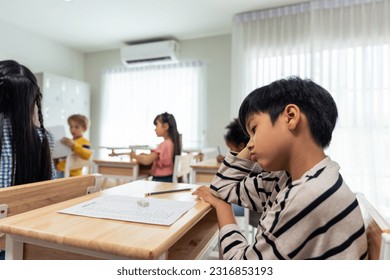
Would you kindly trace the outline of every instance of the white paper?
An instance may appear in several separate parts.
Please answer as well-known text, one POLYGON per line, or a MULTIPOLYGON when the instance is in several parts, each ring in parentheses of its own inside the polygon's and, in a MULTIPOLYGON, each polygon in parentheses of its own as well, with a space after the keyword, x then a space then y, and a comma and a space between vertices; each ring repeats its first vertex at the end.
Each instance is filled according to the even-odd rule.
POLYGON ((114 195, 105 195, 68 208, 58 211, 60 213, 110 219, 127 221, 168 226, 172 224, 195 205, 195 201, 179 201, 163 199, 146 198, 114 195), (139 203, 140 199, 144 203, 139 203), (146 207, 140 205, 148 205, 146 207))
POLYGON ((54 137, 54 142, 55 144, 52 156, 54 158, 58 158, 65 157, 71 154, 72 150, 67 146, 61 143, 60 140, 64 137, 66 137, 65 128, 65 127, 60 125, 58 126, 54 126, 46 128, 54 137))

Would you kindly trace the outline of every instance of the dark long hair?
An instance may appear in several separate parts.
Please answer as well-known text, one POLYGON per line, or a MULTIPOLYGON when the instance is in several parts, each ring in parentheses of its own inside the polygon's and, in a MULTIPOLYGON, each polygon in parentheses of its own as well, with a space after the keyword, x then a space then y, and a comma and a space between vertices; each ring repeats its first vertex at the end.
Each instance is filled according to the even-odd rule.
POLYGON ((42 95, 37 84, 37 80, 31 71, 26 67, 12 60, 0 61, 0 114, 9 119, 12 127, 12 168, 11 185, 17 185, 51 179, 51 158, 49 145, 47 137, 47 133, 44 127, 41 106, 42 95), (39 122, 39 127, 35 127, 34 120, 35 105, 37 106, 39 122), (41 132, 41 137, 38 133, 39 129, 41 132))
POLYGON ((173 160, 175 157, 175 155, 181 155, 181 149, 182 149, 180 137, 179 133, 178 133, 176 121, 173 115, 166 112, 156 116, 153 122, 155 126, 159 120, 162 124, 166 123, 169 125, 168 134, 174 145, 174 151, 173 160))

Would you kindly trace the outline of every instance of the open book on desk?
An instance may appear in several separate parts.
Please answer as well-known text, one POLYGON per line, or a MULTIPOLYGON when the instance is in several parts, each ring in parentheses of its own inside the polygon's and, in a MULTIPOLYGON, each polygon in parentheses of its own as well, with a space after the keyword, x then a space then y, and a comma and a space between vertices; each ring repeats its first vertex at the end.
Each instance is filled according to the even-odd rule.
POLYGON ((104 195, 99 197, 71 207, 69 208, 58 211, 60 213, 110 219, 142 223, 162 225, 168 226, 172 224, 195 205, 195 201, 179 201, 163 199, 145 198, 114 195, 104 195))

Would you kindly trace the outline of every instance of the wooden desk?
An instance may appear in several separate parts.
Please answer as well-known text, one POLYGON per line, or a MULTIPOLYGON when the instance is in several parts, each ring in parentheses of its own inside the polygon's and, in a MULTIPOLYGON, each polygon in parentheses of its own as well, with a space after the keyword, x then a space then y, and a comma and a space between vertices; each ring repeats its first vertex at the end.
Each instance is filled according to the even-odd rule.
MULTIPOLYGON (((27 212, 0 220, 0 232, 6 233, 6 259, 193 259, 205 257, 207 249, 212 249, 211 243, 217 241, 218 228, 216 216, 210 205, 203 201, 198 200, 194 207, 187 212, 171 226, 163 226, 70 215, 57 213, 57 211, 89 200, 100 195, 127 195, 143 197, 146 192, 188 187, 198 187, 195 185, 166 183, 147 181, 137 181, 109 189, 102 192, 88 195, 27 212)), ((186 201, 196 199, 189 191, 157 195, 153 197, 186 201)))
POLYGON ((137 161, 124 158, 114 157, 106 159, 96 159, 92 161, 97 165, 96 172, 101 174, 105 177, 128 180, 130 181, 134 181, 141 178, 145 178, 149 176, 150 166, 143 166, 138 164, 137 161))
POLYGON ((188 147, 182 149, 182 152, 192 154, 197 161, 201 161, 206 160, 211 158, 215 158, 217 154, 217 148, 215 147, 210 148, 204 147, 196 147, 188 148, 188 147))
POLYGON ((190 178, 190 183, 203 184, 210 184, 218 170, 221 164, 215 159, 209 159, 191 165, 192 171, 190 178))

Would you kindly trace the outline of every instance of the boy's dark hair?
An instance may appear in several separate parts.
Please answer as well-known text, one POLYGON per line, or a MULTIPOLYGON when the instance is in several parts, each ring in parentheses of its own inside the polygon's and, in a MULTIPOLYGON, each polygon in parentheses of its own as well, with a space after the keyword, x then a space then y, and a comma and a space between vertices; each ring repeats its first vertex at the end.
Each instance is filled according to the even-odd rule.
POLYGON ((174 151, 173 160, 175 157, 175 155, 181 155, 181 151, 182 147, 179 133, 177 129, 177 126, 175 118, 172 114, 166 112, 156 116, 153 122, 155 126, 159 120, 162 124, 166 123, 169 125, 168 134, 174 145, 174 151))
POLYGON ((309 127, 314 140, 318 144, 325 149, 330 143, 332 136, 332 132, 335 126, 338 115, 336 104, 329 92, 309 79, 304 79, 294 76, 286 79, 277 80, 266 86, 264 86, 253 91, 245 98, 240 107, 239 112, 239 119, 242 126, 245 127, 247 119, 252 113, 269 113, 273 125, 288 104, 296 104, 308 119, 309 127))
POLYGON ((238 146, 242 144, 246 145, 248 143, 249 139, 249 138, 245 131, 242 127, 237 117, 224 128, 228 129, 227 133, 224 136, 225 141, 228 142, 232 143, 238 146))
POLYGON ((78 124, 82 127, 84 127, 83 128, 85 132, 88 128, 89 121, 87 117, 83 115, 79 114, 75 114, 68 117, 68 124, 70 124, 70 121, 76 122, 78 124))

